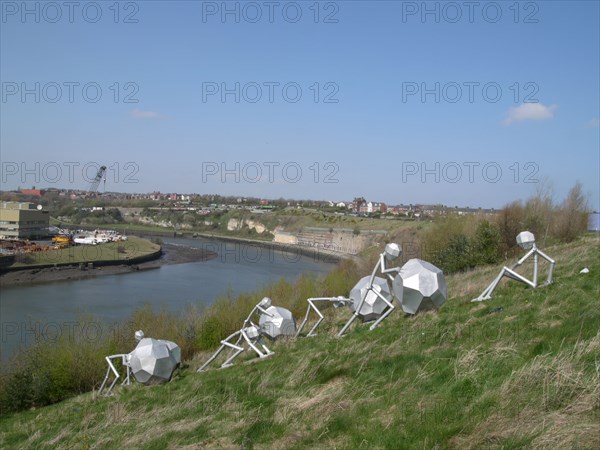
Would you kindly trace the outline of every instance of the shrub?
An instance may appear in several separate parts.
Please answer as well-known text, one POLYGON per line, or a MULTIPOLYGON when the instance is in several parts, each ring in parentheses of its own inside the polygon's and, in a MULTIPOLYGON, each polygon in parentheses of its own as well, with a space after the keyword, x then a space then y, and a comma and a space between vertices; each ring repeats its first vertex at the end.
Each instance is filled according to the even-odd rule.
POLYGON ((577 182, 571 189, 562 204, 558 209, 554 232, 555 236, 563 242, 570 242, 586 231, 587 227, 587 219, 589 214, 589 210, 586 197, 583 193, 581 183, 577 182))
POLYGON ((495 223, 491 223, 485 220, 479 224, 474 237, 472 247, 474 265, 491 264, 498 262, 500 259, 500 242, 501 238, 499 228, 495 223))

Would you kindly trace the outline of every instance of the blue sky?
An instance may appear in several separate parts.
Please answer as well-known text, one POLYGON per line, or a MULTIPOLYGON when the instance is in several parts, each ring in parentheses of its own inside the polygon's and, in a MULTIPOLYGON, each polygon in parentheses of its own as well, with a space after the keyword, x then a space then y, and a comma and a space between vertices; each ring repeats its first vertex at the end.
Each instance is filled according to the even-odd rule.
POLYGON ((22 2, 2 2, 0 74, 2 83, 1 128, 2 189, 36 186, 86 188, 98 164, 110 166, 105 189, 126 192, 195 192, 253 196, 350 200, 356 196, 389 203, 437 203, 476 207, 500 207, 511 200, 528 197, 542 184, 551 184, 558 202, 576 181, 582 182, 595 210, 599 207, 600 131, 599 2, 474 2, 472 12, 464 2, 318 2, 272 2, 272 18, 266 2, 120 2, 80 2, 70 11, 62 4, 26 3, 32 13, 23 15, 22 2), (222 15, 225 6, 240 13, 222 15), (98 87, 103 95, 94 102, 98 87), (425 8, 439 13, 423 14, 425 8), (231 92, 221 97, 223 87, 231 92))

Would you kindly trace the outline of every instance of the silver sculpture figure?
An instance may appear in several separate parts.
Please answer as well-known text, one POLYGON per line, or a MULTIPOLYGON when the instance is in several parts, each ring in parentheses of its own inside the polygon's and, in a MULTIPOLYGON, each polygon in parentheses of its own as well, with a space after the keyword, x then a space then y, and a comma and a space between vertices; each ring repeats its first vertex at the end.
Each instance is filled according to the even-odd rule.
POLYGON ((416 314, 418 311, 435 308, 440 308, 445 302, 447 298, 447 287, 444 275, 442 271, 431 263, 415 258, 408 261, 400 270, 399 276, 403 282, 403 295, 399 298, 399 302, 404 312, 408 314, 416 314))
POLYGON ((294 336, 296 332, 296 326, 291 312, 285 308, 273 306, 270 298, 265 297, 254 307, 243 323, 242 328, 221 341, 221 345, 217 351, 198 369, 198 373, 204 371, 218 356, 226 348, 231 349, 231 353, 220 367, 225 368, 231 366, 234 360, 239 354, 245 350, 244 346, 244 342, 257 354, 259 358, 264 358, 274 354, 261 340, 261 336, 266 336, 272 339, 275 339, 281 336, 294 336), (259 316, 258 325, 252 320, 256 313, 259 316))
POLYGON ((402 251, 398 244, 392 243, 386 245, 377 262, 370 276, 363 277, 350 292, 350 298, 340 297, 325 297, 309 298, 307 311, 303 321, 298 329, 298 336, 308 320, 311 310, 315 311, 319 317, 306 336, 314 336, 316 329, 325 318, 317 307, 318 302, 332 303, 334 307, 348 306, 354 313, 337 335, 341 337, 356 318, 360 317, 363 322, 376 321, 370 326, 371 331, 394 310, 393 297, 402 295, 402 281, 400 277, 392 275, 399 272, 399 267, 389 267, 390 263, 399 257, 402 251), (388 278, 377 277, 378 272, 388 278), (392 283, 392 288, 389 287, 388 280, 392 283))
POLYGON ((525 255, 514 264, 509 267, 504 266, 499 274, 485 290, 476 298, 471 301, 474 302, 486 300, 491 298, 493 292, 501 280, 503 276, 522 282, 533 288, 538 288, 538 257, 545 259, 549 264, 548 274, 547 279, 544 285, 548 285, 552 283, 553 272, 555 264, 555 260, 550 257, 537 248, 534 235, 528 231, 522 231, 516 238, 517 243, 523 250, 529 250, 525 255), (525 262, 525 261, 533 255, 533 281, 519 274, 514 270, 525 262))
POLYGON ((97 393, 101 394, 112 374, 115 377, 108 387, 105 395, 110 395, 113 388, 120 377, 119 373, 112 360, 121 360, 122 365, 126 368, 126 376, 121 384, 129 385, 131 381, 131 372, 137 381, 145 385, 156 384, 169 381, 175 369, 181 362, 181 351, 178 345, 171 341, 145 338, 143 331, 139 330, 135 332, 135 338, 138 343, 135 349, 130 354, 117 354, 105 357, 108 364, 107 372, 104 380, 97 393))

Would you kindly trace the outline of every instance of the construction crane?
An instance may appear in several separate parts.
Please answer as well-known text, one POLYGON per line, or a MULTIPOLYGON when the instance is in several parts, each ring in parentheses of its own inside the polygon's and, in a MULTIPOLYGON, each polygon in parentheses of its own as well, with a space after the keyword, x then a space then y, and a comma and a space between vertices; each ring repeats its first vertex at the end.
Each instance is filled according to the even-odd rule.
POLYGON ((88 195, 95 195, 101 180, 104 179, 104 186, 105 188, 106 178, 105 176, 107 167, 105 166, 101 166, 92 182, 88 191, 88 195))

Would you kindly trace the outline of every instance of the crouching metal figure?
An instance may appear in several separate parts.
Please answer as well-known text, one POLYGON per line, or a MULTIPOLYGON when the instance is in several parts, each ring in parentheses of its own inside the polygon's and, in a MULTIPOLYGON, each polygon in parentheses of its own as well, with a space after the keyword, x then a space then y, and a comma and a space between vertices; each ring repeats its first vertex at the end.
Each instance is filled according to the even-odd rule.
POLYGON ((394 295, 402 296, 402 279, 397 275, 400 269, 399 267, 388 267, 391 262, 399 257, 402 251, 398 244, 391 243, 386 245, 385 250, 380 255, 371 275, 362 278, 350 292, 350 299, 342 296, 334 297, 307 298, 308 306, 306 314, 296 334, 298 336, 308 320, 311 310, 316 312, 319 318, 310 330, 306 336, 314 336, 316 329, 325 318, 317 307, 317 302, 324 302, 331 303, 336 308, 348 306, 354 313, 337 335, 341 337, 356 318, 360 317, 363 322, 375 321, 370 328, 372 330, 395 309, 393 302, 394 295), (386 276, 393 285, 391 290, 387 279, 375 276, 379 273, 386 276))
POLYGON ((120 377, 119 372, 113 363, 113 360, 121 360, 122 365, 126 368, 126 375, 121 385, 129 385, 131 382, 131 373, 139 383, 146 385, 163 383, 170 380, 174 371, 181 362, 181 351, 178 345, 171 341, 145 338, 142 330, 135 331, 135 338, 138 343, 135 349, 131 352, 127 354, 116 354, 105 357, 108 367, 105 378, 99 389, 98 394, 102 394, 112 374, 114 378, 106 390, 105 395, 110 395, 113 388, 120 377))
POLYGON ((538 288, 538 256, 544 258, 550 265, 546 282, 542 285, 547 285, 551 284, 555 265, 555 261, 536 247, 534 235, 528 231, 520 232, 516 239, 518 245, 529 252, 510 267, 503 267, 499 274, 485 290, 476 298, 471 301, 474 302, 486 300, 491 298, 493 292, 501 280, 504 276, 524 283, 533 288, 538 288), (514 269, 522 265, 522 264, 533 255, 533 281, 517 273, 514 269))
POLYGON ((235 358, 245 350, 244 343, 256 353, 259 358, 265 358, 274 354, 263 342, 261 337, 266 336, 272 339, 276 339, 280 336, 294 336, 296 332, 295 322, 290 311, 281 307, 272 306, 271 298, 265 297, 254 307, 243 323, 242 328, 221 341, 221 345, 217 351, 197 370, 202 373, 219 355, 226 348, 231 350, 231 351, 225 362, 221 365, 221 369, 231 366, 235 358), (259 317, 259 325, 255 324, 252 320, 256 313, 259 317))

